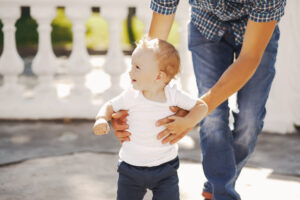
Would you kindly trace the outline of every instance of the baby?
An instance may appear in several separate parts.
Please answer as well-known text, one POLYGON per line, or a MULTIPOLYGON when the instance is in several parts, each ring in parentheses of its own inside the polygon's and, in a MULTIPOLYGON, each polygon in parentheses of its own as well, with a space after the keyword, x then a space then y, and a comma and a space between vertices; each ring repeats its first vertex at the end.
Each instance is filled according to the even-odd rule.
POLYGON ((155 126, 157 120, 170 116, 169 119, 175 120, 166 127, 173 133, 180 133, 189 128, 193 127, 202 120, 207 111, 207 106, 203 101, 193 98, 187 94, 177 89, 176 85, 172 85, 170 82, 175 76, 179 72, 180 60, 178 53, 174 46, 165 41, 157 39, 151 39, 144 37, 138 44, 132 55, 132 66, 129 73, 131 80, 132 88, 126 90, 121 94, 103 105, 97 115, 94 127, 94 133, 97 135, 106 134, 110 130, 108 122, 112 118, 112 114, 121 110, 128 110, 127 122, 129 126, 128 130, 131 134, 129 142, 124 142, 121 147, 119 154, 120 160, 118 168, 119 175, 117 197, 118 200, 142 200, 147 188, 153 191, 153 199, 162 199, 179 200, 179 194, 177 170, 179 166, 178 151, 178 144, 164 144, 156 137, 164 128, 155 126), (175 117, 168 107, 175 106, 190 111, 185 117, 175 117))

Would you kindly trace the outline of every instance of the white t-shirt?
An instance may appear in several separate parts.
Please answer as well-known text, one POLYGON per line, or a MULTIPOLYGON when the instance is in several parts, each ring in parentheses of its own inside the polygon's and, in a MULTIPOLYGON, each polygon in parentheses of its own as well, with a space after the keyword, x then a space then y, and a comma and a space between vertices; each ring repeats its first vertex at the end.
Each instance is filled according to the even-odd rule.
POLYGON ((197 99, 184 92, 177 89, 176 85, 170 86, 170 84, 165 87, 166 102, 157 102, 146 99, 143 94, 139 91, 131 88, 126 90, 118 96, 111 100, 112 107, 115 112, 122 110, 128 110, 127 122, 129 126, 128 132, 131 132, 130 141, 123 143, 119 153, 120 159, 134 166, 145 166, 149 167, 156 166, 174 159, 178 153, 178 145, 162 144, 157 138, 158 133, 165 129, 164 125, 159 127, 155 126, 156 120, 158 120, 174 114, 169 109, 170 106, 176 106, 189 111, 196 103, 197 99))

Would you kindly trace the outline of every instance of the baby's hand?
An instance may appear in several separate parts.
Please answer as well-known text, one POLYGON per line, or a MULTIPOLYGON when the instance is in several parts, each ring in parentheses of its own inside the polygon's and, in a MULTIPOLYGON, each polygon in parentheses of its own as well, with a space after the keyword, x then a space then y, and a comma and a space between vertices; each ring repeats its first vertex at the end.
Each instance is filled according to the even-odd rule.
POLYGON ((166 123, 166 128, 172 133, 170 134, 174 134, 177 135, 182 133, 187 130, 187 129, 192 128, 190 124, 188 122, 184 117, 174 116, 169 117, 167 118, 173 120, 173 122, 171 122, 167 124, 166 123))
POLYGON ((107 121, 105 119, 99 118, 101 119, 98 119, 95 123, 93 127, 94 134, 96 135, 100 135, 107 134, 110 130, 110 128, 107 121))

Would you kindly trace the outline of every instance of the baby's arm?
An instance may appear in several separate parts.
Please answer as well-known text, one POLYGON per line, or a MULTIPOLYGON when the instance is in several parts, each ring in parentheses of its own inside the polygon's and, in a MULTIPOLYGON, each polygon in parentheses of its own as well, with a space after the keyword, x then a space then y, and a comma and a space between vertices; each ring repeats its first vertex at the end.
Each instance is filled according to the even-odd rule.
POLYGON ((173 122, 169 123, 166 125, 167 129, 171 131, 171 133, 178 134, 179 134, 188 129, 190 129, 194 127, 198 123, 206 116, 208 109, 207 105, 203 101, 199 100, 198 99, 195 105, 189 112, 185 117, 173 116, 167 118, 170 119, 174 120, 173 122))
POLYGON ((110 130, 108 122, 109 121, 111 120, 113 112, 113 110, 112 106, 110 102, 107 102, 101 107, 96 117, 96 121, 93 127, 94 134, 96 135, 100 135, 107 134, 110 130))

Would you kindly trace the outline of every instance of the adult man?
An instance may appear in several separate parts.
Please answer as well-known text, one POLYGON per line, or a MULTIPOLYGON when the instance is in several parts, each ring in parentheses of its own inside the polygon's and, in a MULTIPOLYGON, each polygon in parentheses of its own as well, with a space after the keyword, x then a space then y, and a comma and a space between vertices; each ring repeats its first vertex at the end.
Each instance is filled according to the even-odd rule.
MULTIPOLYGON (((200 124, 201 128, 200 132, 203 157, 203 169, 208 181, 204 184, 203 195, 205 199, 224 200, 239 200, 240 196, 235 190, 235 183, 243 167, 254 149, 258 134, 262 129, 266 111, 265 106, 275 72, 274 67, 277 53, 279 34, 277 23, 284 14, 285 0, 190 0, 191 8, 191 21, 189 25, 189 49, 192 53, 193 64, 199 95, 203 101, 207 103, 209 111, 207 116, 200 124), (230 130, 228 123, 229 111, 227 99, 237 91, 238 112, 233 112, 234 120, 234 129, 230 130)), ((154 38, 167 39, 175 14, 179 0, 151 0, 151 6, 153 13, 149 36, 154 38)), ((188 130, 178 135, 172 134, 168 129, 159 134, 159 138, 164 138, 163 142, 175 143, 187 134, 188 130)), ((123 129, 114 121, 113 125, 119 140, 124 141, 129 139, 129 133, 118 131, 123 129)), ((163 119, 160 124, 165 124, 170 121, 163 119)), ((116 119, 120 117, 124 113, 117 113, 116 119)))

